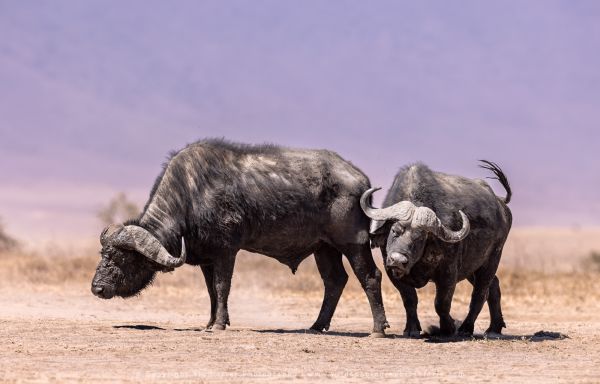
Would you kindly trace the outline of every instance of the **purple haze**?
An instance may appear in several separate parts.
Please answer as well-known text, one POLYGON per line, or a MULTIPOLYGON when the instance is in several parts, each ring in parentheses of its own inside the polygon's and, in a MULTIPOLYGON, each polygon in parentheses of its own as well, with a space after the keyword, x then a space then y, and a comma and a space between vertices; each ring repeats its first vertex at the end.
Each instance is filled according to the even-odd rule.
POLYGON ((176 1, 56 1, 0 2, 0 160, 3 165, 0 212, 9 228, 23 236, 97 233, 94 211, 117 191, 125 191, 142 204, 168 152, 196 139, 214 136, 251 143, 271 142, 290 146, 334 149, 369 174, 373 184, 388 188, 399 166, 420 160, 439 170, 476 177, 486 176, 475 161, 483 157, 499 163, 510 177, 514 191, 513 209, 516 225, 559 226, 600 225, 600 175, 598 171, 600 139, 600 1, 467 1, 371 2, 349 1, 273 1, 176 1))

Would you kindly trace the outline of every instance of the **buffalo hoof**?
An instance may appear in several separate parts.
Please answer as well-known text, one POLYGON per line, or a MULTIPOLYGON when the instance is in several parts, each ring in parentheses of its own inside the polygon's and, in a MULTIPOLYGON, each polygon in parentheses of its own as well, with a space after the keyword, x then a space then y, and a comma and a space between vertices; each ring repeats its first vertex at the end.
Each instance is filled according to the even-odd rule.
POLYGON ((311 329, 309 330, 316 331, 316 333, 321 333, 325 332, 329 330, 329 325, 322 326, 322 325, 315 324, 309 328, 311 329))
POLYGON ((487 338, 494 339, 498 339, 502 338, 502 334, 497 332, 487 332, 487 330, 484 334, 487 338))
POLYGON ((211 329, 213 331, 224 331, 226 328, 226 326, 222 324, 214 324, 211 329))
POLYGON ((440 335, 445 336, 453 336, 456 332, 456 327, 453 321, 452 322, 442 323, 440 324, 439 333, 440 335))
POLYGON ((368 336, 371 338, 385 338, 386 336, 384 332, 373 332, 368 336))
POLYGON ((503 321, 496 324, 491 324, 489 328, 485 331, 485 334, 489 334, 493 333, 497 334, 501 334, 503 328, 506 328, 506 324, 503 321))
POLYGON ((412 330, 410 331, 406 330, 403 332, 403 336, 409 338, 420 338, 421 336, 421 331, 417 330, 412 330))
POLYGON ((440 321, 440 326, 432 325, 428 326, 425 332, 424 331, 424 336, 429 337, 453 337, 456 333, 456 326, 453 320, 451 321, 440 321))
POLYGON ((484 333, 484 334, 489 335, 501 335, 502 333, 501 328, 499 329, 492 328, 488 328, 484 333))
POLYGON ((404 330, 403 335, 404 337, 415 338, 420 338, 421 336, 421 331, 422 329, 420 325, 420 323, 417 319, 417 321, 413 321, 407 322, 404 330))
POLYGON ((459 328, 457 332, 458 335, 463 337, 472 336, 474 332, 474 326, 472 325, 470 326, 463 323, 459 328))
POLYGON ((323 334, 323 331, 318 329, 313 328, 309 328, 306 332, 308 334, 320 335, 323 334))

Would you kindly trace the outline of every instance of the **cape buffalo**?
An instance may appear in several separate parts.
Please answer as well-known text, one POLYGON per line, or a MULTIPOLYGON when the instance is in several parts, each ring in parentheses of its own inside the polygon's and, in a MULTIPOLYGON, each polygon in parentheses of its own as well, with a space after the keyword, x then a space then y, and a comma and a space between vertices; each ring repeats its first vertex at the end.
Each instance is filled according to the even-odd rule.
POLYGON ((361 198, 361 205, 366 215, 373 219, 371 233, 374 246, 379 246, 384 258, 386 272, 402 297, 406 312, 406 326, 403 334, 413 337, 419 336, 421 329, 417 314, 417 290, 432 280, 436 286, 435 309, 440 319, 440 333, 447 335, 455 334, 455 324, 450 314, 451 302, 457 282, 466 279, 474 286, 468 314, 458 330, 461 335, 472 335, 475 321, 487 298, 492 322, 486 332, 500 333, 505 325, 501 310, 499 281, 496 274, 502 251, 512 223, 512 214, 507 206, 512 194, 508 180, 500 168, 494 163, 482 160, 482 167, 492 171, 507 192, 506 198, 497 197, 485 180, 474 180, 433 171, 423 164, 411 165, 400 170, 386 196, 382 209, 373 209, 369 203, 370 197, 378 188, 368 189, 361 198))
POLYGON ((374 264, 369 245, 369 221, 360 208, 360 196, 370 185, 369 179, 357 168, 333 152, 325 150, 298 150, 269 145, 254 146, 231 143, 221 140, 207 140, 194 143, 171 155, 155 184, 141 216, 124 224, 110 225, 101 233, 102 256, 92 283, 92 293, 101 298, 134 296, 150 283, 158 271, 170 271, 186 263, 200 266, 205 278, 211 303, 211 313, 207 328, 224 329, 229 323, 227 303, 236 254, 241 249, 267 255, 290 267, 293 273, 304 259, 314 253, 317 266, 324 283, 324 298, 318 318, 310 329, 317 331, 327 330, 348 277, 342 264, 342 254, 346 255, 369 300, 374 320, 373 336, 382 336, 387 325, 381 294, 381 273, 374 264))

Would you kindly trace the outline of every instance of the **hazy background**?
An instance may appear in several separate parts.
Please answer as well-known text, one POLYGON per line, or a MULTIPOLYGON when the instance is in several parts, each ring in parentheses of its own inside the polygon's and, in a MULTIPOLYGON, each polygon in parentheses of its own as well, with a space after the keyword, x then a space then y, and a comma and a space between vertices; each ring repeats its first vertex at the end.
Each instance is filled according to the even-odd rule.
POLYGON ((439 170, 476 177, 488 175, 475 162, 482 157, 499 163, 510 177, 514 192, 513 209, 516 226, 600 226, 600 177, 599 166, 600 128, 600 2, 596 1, 388 1, 172 1, 0 1, 0 214, 10 232, 25 240, 96 236, 99 229, 95 212, 120 190, 142 205, 167 153, 199 138, 218 137, 252 143, 270 142, 296 147, 331 148, 364 170, 375 185, 388 188, 398 167, 418 159, 439 170))

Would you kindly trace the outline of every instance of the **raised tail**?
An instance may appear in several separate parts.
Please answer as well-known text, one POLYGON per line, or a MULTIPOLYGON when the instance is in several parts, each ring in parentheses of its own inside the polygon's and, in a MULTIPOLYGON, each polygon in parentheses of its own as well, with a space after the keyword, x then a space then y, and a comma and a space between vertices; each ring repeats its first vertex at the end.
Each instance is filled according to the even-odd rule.
POLYGON ((480 167, 491 171, 494 173, 495 177, 487 177, 489 178, 498 180, 502 185, 505 189, 507 193, 503 203, 507 204, 511 201, 512 193, 510 185, 508 179, 504 173, 499 166, 495 163, 490 161, 484 160, 478 160, 481 162, 480 167))

